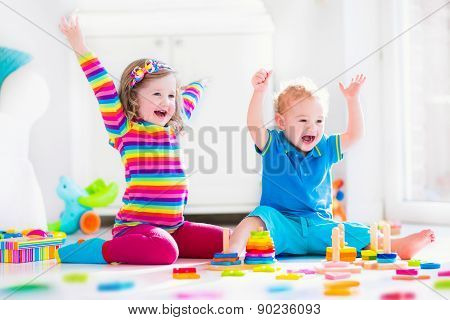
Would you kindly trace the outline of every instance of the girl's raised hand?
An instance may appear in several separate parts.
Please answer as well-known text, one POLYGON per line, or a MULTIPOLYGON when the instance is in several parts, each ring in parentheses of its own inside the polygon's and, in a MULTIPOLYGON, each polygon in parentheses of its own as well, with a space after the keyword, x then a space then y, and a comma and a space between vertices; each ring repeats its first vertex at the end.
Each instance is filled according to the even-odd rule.
POLYGON ((255 91, 263 92, 266 91, 272 71, 267 71, 264 69, 260 69, 260 70, 256 72, 251 81, 255 91))
POLYGON ((72 13, 68 20, 65 16, 61 17, 59 28, 61 32, 65 35, 69 43, 77 55, 80 55, 88 51, 88 50, 85 44, 84 37, 81 31, 78 21, 78 16, 72 13))
POLYGON ((359 94, 360 90, 366 79, 366 78, 363 74, 359 74, 355 77, 357 78, 352 78, 350 85, 346 88, 344 86, 342 82, 339 82, 339 86, 341 91, 346 99, 348 99, 357 98, 359 94))

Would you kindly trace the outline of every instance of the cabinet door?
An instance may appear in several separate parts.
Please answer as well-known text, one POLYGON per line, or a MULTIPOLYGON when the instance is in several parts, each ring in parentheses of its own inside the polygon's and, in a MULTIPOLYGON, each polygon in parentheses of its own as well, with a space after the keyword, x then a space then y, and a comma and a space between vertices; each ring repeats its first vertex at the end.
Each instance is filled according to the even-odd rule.
MULTIPOLYGON (((97 178, 101 177, 108 180, 117 182, 121 188, 120 196, 116 200, 113 208, 102 212, 115 214, 121 203, 121 196, 125 188, 124 170, 119 153, 108 144, 108 139, 98 108, 97 101, 78 65, 72 60, 69 79, 72 83, 71 105, 72 137, 72 176, 81 186, 85 186, 97 178)), ((168 62, 170 53, 168 39, 164 37, 88 37, 87 42, 92 51, 97 54, 103 65, 112 77, 117 88, 123 71, 128 64, 139 58, 157 58, 168 62)))
MULTIPOLYGON (((256 70, 262 67, 271 67, 272 59, 271 35, 242 35, 208 35, 172 37, 172 50, 173 64, 178 68, 182 83, 207 77, 209 82, 204 96, 198 108, 193 112, 191 120, 187 124, 192 128, 181 138, 185 164, 189 178, 189 198, 187 212, 204 213, 231 212, 245 212, 252 209, 260 202, 260 159, 255 151, 253 143, 246 129, 246 120, 248 105, 252 92, 251 77, 256 70)), ((266 102, 265 111, 270 116, 272 110, 270 101, 266 102)))

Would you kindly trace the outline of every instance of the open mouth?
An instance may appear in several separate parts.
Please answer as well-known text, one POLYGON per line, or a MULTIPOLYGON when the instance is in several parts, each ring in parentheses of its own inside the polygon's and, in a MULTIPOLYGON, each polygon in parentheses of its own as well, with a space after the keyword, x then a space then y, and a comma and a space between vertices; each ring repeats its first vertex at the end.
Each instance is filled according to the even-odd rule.
POLYGON ((154 113, 157 117, 162 118, 163 118, 167 115, 167 111, 161 110, 157 110, 155 111, 154 112, 154 113))
POLYGON ((304 135, 306 136, 302 136, 302 141, 307 144, 310 144, 314 142, 315 138, 315 136, 309 135, 304 135))

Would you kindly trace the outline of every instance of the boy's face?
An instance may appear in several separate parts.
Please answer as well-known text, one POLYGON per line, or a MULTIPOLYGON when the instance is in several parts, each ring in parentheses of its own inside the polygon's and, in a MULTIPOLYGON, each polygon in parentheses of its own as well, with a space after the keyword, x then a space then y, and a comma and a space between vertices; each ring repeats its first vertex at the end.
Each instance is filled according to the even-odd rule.
POLYGON ((305 153, 309 152, 316 146, 323 136, 325 119, 324 110, 321 104, 314 98, 308 98, 294 103, 290 107, 286 107, 282 114, 280 113, 276 113, 275 119, 279 128, 285 132, 285 135, 289 141, 299 149, 305 153))
POLYGON ((176 107, 176 79, 173 74, 169 74, 163 77, 152 79, 143 83, 137 90, 138 95, 137 98, 139 106, 139 116, 146 121, 162 126, 166 125, 175 113, 176 107))

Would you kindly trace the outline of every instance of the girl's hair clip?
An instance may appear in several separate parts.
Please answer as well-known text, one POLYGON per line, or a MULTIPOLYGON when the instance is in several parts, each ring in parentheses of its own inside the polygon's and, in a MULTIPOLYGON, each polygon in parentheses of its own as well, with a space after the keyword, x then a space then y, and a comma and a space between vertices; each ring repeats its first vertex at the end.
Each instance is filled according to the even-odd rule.
POLYGON ((158 72, 159 70, 163 69, 170 70, 174 70, 173 68, 166 64, 158 60, 154 59, 149 59, 145 61, 144 69, 138 66, 134 68, 130 75, 132 79, 133 77, 131 84, 130 83, 131 88, 132 88, 144 78, 145 74, 149 73, 149 74, 158 72))

